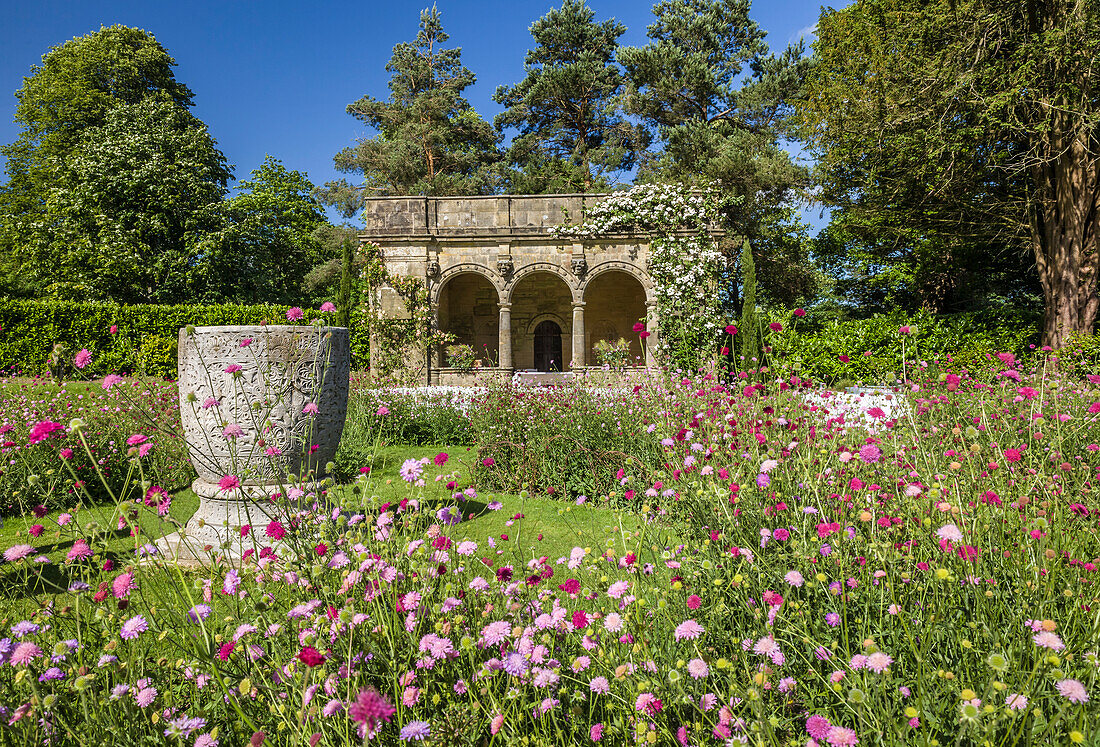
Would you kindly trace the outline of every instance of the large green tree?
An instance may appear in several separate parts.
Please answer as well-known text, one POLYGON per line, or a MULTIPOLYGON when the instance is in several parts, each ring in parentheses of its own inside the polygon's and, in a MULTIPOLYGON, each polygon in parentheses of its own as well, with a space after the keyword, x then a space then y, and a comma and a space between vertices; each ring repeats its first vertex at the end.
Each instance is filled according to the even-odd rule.
POLYGON ((7 181, 0 190, 0 252, 9 255, 13 248, 31 240, 38 234, 55 170, 85 138, 86 130, 103 126, 110 111, 121 104, 136 104, 156 93, 183 107, 191 106, 193 93, 173 76, 174 61, 154 37, 141 30, 114 25, 54 47, 32 69, 15 95, 19 101, 14 119, 22 128, 17 140, 0 148, 6 159, 7 181))
POLYGON ((177 302, 191 299, 198 276, 199 239, 218 225, 217 208, 230 177, 224 158, 206 128, 181 105, 162 95, 109 109, 102 125, 84 129, 68 156, 52 163, 48 173, 50 181, 36 230, 28 232, 25 242, 11 249, 27 275, 33 278, 42 295, 76 299, 108 299, 120 302, 177 302))
POLYGON ((801 113, 805 135, 818 158, 825 199, 840 208, 844 229, 888 258, 889 252, 931 249, 945 274, 968 261, 968 252, 978 247, 1008 263, 1034 264, 1045 302, 1044 342, 1058 348, 1071 333, 1092 333, 1100 306, 1097 283, 1100 272, 1100 140, 1097 135, 1100 116, 1100 6, 1093 0, 859 0, 844 10, 823 10, 818 27, 814 67, 801 113))
POLYGON ((238 184, 238 193, 219 206, 221 228, 203 238, 200 255, 203 281, 199 297, 208 300, 230 300, 249 303, 301 304, 306 290, 304 283, 307 273, 323 259, 321 242, 316 234, 318 227, 326 222, 321 203, 313 196, 314 186, 303 173, 288 169, 276 158, 267 156, 261 166, 252 172, 251 178, 238 184))
POLYGON ((515 85, 498 87, 493 99, 507 108, 494 120, 497 128, 517 130, 507 152, 507 160, 519 170, 510 177, 509 191, 532 193, 586 191, 605 186, 634 165, 638 156, 647 146, 646 133, 626 119, 616 101, 624 85, 622 73, 613 61, 619 39, 626 27, 612 19, 596 23, 593 11, 581 0, 565 0, 560 8, 552 9, 529 28, 537 46, 525 58, 525 78, 515 85))
POLYGON ((715 180, 740 206, 733 217, 742 224, 795 197, 807 182, 807 170, 795 162, 783 147, 792 130, 791 116, 808 66, 799 43, 778 55, 770 54, 764 32, 749 16, 749 0, 663 0, 654 6, 655 22, 646 29, 651 42, 642 47, 621 49, 617 55, 628 81, 623 98, 627 111, 642 118, 660 136, 661 152, 647 166, 646 178, 671 178, 692 183, 715 180))
MULTIPOLYGON (((346 111, 378 132, 377 136, 363 140, 337 154, 334 160, 339 171, 362 174, 365 187, 380 194, 419 194, 434 195, 491 193, 496 190, 497 135, 462 96, 462 92, 476 81, 475 75, 461 63, 461 48, 443 49, 448 36, 444 31, 437 8, 422 11, 416 41, 397 44, 385 69, 392 74, 389 84, 390 98, 384 101, 367 96, 348 106, 346 111)), ((326 185, 332 201, 355 201, 351 186, 343 180, 326 185)))
POLYGON ((800 43, 773 55, 764 40, 766 34, 749 15, 749 0, 662 0, 653 7, 655 21, 646 29, 650 42, 644 46, 620 48, 617 58, 625 70, 626 84, 622 97, 626 111, 639 118, 658 135, 661 148, 646 162, 639 176, 644 180, 670 180, 694 185, 716 183, 726 197, 724 210, 732 232, 749 239, 759 269, 761 294, 774 302, 792 302, 813 296, 820 282, 809 261, 809 235, 793 209, 805 199, 809 181, 809 169, 793 160, 786 147, 793 130, 792 116, 809 65, 800 43))

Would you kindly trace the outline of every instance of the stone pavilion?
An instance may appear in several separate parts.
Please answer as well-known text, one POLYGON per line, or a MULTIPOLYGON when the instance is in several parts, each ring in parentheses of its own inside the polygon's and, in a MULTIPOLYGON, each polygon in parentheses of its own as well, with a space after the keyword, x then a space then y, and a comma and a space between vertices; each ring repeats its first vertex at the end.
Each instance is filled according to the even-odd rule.
MULTIPOLYGON (((648 238, 640 235, 605 236, 585 242, 552 234, 551 227, 581 221, 586 210, 604 197, 594 194, 453 197, 384 197, 367 199, 361 241, 378 244, 388 274, 423 279, 437 328, 454 336, 457 343, 471 345, 477 357, 476 376, 510 377, 515 372, 580 372, 597 365, 595 347, 600 340, 628 340, 633 367, 652 367, 657 324, 654 284, 647 271, 648 238), (652 336, 643 341, 633 327, 642 322, 652 336)), ((470 384, 471 372, 453 368, 442 345, 424 352, 425 360, 410 362, 425 370, 423 384, 470 384)), ((406 313, 403 300, 394 289, 382 286, 371 301, 387 316, 395 319, 406 313)))

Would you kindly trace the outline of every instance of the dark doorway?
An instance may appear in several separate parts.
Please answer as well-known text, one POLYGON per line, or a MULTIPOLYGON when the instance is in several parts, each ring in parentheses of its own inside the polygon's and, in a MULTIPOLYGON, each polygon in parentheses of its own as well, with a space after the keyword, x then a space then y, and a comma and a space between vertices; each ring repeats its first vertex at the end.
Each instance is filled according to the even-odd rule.
POLYGON ((536 370, 545 372, 562 370, 562 335, 560 325, 547 319, 537 325, 534 332, 534 365, 536 370))

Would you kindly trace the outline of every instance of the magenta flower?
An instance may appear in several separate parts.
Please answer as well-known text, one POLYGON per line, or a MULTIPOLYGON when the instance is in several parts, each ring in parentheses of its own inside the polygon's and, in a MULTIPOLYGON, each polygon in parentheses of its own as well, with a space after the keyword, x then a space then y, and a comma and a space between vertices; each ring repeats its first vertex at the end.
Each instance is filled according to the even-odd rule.
POLYGON ((76 368, 83 369, 91 362, 92 354, 86 349, 81 349, 74 358, 73 363, 76 368))
POLYGON ((224 373, 235 374, 242 370, 241 366, 237 364, 231 364, 224 369, 224 373))
POLYGON ((320 312, 334 312, 337 310, 335 305, 331 302, 324 302, 320 307, 320 312))
POLYGON ((314 415, 318 414, 319 410, 317 403, 313 402, 308 402, 303 408, 302 413, 309 415, 314 415))
POLYGON ((234 475, 226 475, 221 478, 219 482, 219 488, 223 491, 227 492, 240 487, 240 481, 238 477, 234 475))
POLYGON ((806 731, 814 740, 824 740, 832 726, 829 720, 824 716, 813 715, 808 718, 806 722, 806 731))
POLYGON ((28 440, 28 444, 35 444, 44 440, 52 434, 57 432, 63 430, 63 426, 59 423, 51 421, 41 421, 34 425, 29 435, 28 440))
POLYGON ((382 722, 389 722, 396 710, 387 700, 387 699, 375 690, 370 688, 360 691, 356 699, 348 708, 348 715, 352 720, 365 725, 368 732, 373 732, 382 722))
POLYGON ((286 318, 290 321, 296 321, 301 320, 304 316, 303 310, 299 307, 291 307, 286 313, 286 318))

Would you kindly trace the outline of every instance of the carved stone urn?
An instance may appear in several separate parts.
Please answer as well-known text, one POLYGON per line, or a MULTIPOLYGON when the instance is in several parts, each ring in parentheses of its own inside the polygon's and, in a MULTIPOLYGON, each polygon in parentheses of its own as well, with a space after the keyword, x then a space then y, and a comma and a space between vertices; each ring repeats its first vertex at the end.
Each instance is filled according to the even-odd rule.
POLYGON ((201 504, 184 531, 193 544, 217 546, 240 536, 239 528, 247 524, 263 528, 279 511, 278 500, 292 500, 313 488, 324 475, 325 465, 335 457, 346 415, 349 387, 350 361, 349 332, 344 327, 265 325, 184 328, 179 332, 178 365, 181 418, 191 461, 199 476, 191 485, 201 504))

